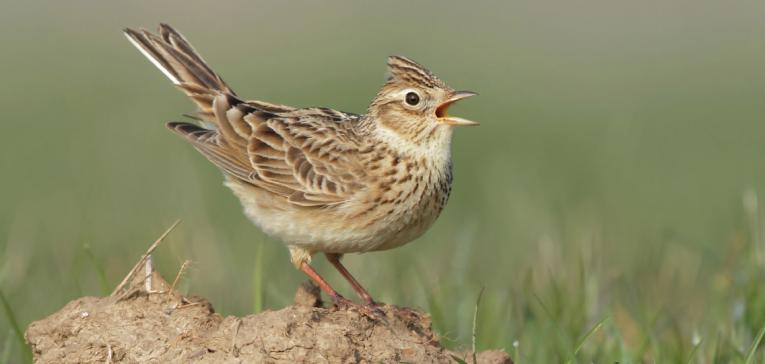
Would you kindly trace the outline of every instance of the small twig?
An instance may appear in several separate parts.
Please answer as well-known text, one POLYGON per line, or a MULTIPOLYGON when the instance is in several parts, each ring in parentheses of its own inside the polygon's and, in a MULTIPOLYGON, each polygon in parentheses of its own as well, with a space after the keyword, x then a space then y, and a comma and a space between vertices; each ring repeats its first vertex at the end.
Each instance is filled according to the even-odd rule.
POLYGON ((191 261, 190 260, 186 260, 182 265, 179 270, 174 280, 173 281, 168 293, 176 291, 175 290, 176 286, 180 279, 183 274, 187 268, 191 263, 191 261))
POLYGON ((136 288, 133 288, 133 289, 125 291, 124 293, 120 295, 116 298, 116 302, 119 302, 127 299, 132 297, 140 292, 140 289, 136 288))
POLYGON ((113 351, 110 343, 107 343, 108 352, 107 353, 107 358, 106 362, 107 364, 111 364, 112 363, 113 355, 113 351))
POLYGON ((150 292, 153 291, 152 287, 153 287, 152 283, 153 263, 152 255, 150 254, 146 257, 144 266, 145 268, 144 286, 146 292, 150 292))
POLYGON ((238 357, 238 355, 236 345, 236 339, 242 322, 240 318, 237 318, 236 320, 232 341, 231 353, 236 357, 238 357))
POLYGON ((188 303, 184 303, 176 307, 175 309, 182 309, 195 306, 199 306, 202 304, 199 302, 186 302, 188 303))
POLYGON ((135 274, 141 266, 147 259, 150 255, 157 247, 167 236, 182 220, 178 220, 170 226, 148 249, 120 283, 114 290, 110 295, 113 296, 120 292, 129 281, 135 274))

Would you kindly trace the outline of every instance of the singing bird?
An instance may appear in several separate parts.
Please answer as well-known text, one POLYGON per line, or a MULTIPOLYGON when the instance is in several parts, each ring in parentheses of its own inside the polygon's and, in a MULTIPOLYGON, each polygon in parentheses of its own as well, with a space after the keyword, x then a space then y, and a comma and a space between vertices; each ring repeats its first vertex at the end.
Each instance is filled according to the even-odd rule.
POLYGON ((420 236, 431 226, 447 203, 452 183, 452 164, 450 148, 453 130, 456 126, 477 125, 474 121, 448 115, 447 110, 454 102, 477 94, 469 91, 456 91, 419 64, 402 56, 388 57, 389 77, 363 115, 343 112, 324 107, 299 108, 255 100, 243 100, 212 70, 184 37, 169 25, 160 24, 158 35, 145 30, 124 29, 124 33, 130 42, 182 91, 196 103, 199 111, 193 116, 202 123, 170 122, 167 127, 181 136, 224 173, 225 183, 241 201, 246 215, 265 233, 281 241, 288 247, 293 265, 309 276, 332 300, 336 308, 355 308, 368 313, 378 304, 340 262, 341 255, 391 249, 407 243, 420 236), (329 261, 350 283, 364 302, 357 304, 343 297, 310 266, 311 258, 315 253, 323 253, 329 261))

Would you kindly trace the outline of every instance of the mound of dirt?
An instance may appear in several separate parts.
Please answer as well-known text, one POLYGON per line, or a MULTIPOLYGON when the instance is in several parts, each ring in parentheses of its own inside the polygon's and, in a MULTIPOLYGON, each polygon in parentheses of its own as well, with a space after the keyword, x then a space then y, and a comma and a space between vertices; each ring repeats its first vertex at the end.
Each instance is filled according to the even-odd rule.
MULTIPOLYGON (((472 354, 452 352, 440 346, 428 315, 407 308, 384 306, 385 317, 373 320, 355 311, 323 308, 316 288, 306 284, 297 292, 295 304, 277 311, 269 311, 244 317, 217 315, 209 302, 203 298, 182 296, 173 290, 156 272, 149 274, 150 279, 134 279, 109 297, 82 297, 69 303, 59 311, 30 325, 25 336, 33 351, 36 363, 114 363, 118 362, 163 363, 169 362, 238 363, 455 363, 461 360, 472 364, 472 354)), ((487 351, 477 354, 477 363, 513 363, 504 351, 487 351)))

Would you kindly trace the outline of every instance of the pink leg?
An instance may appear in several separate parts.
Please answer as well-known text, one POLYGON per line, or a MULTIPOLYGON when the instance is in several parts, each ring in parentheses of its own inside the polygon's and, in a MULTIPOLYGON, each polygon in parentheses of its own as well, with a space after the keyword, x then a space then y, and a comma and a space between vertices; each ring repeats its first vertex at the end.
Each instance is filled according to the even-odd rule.
POLYGON ((327 253, 329 254, 325 254, 328 260, 343 276, 352 286, 359 296, 364 302, 367 305, 376 305, 373 299, 371 296, 366 290, 350 273, 341 263, 340 260, 341 255, 337 254, 331 254, 327 253))

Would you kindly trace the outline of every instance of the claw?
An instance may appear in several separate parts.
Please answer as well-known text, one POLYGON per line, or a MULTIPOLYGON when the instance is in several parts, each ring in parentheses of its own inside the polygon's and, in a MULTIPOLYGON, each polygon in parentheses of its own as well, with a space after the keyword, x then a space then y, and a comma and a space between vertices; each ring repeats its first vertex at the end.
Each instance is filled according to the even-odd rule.
POLYGON ((381 306, 374 304, 366 305, 359 304, 338 295, 338 296, 332 298, 333 302, 333 307, 338 310, 354 310, 371 319, 375 321, 384 319, 386 316, 385 312, 381 308, 381 306))

